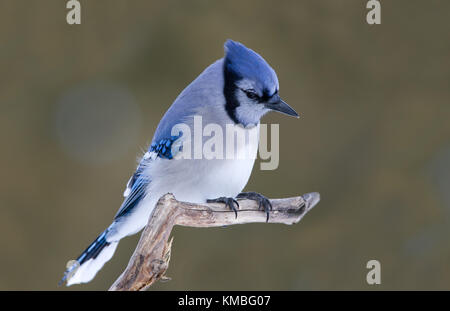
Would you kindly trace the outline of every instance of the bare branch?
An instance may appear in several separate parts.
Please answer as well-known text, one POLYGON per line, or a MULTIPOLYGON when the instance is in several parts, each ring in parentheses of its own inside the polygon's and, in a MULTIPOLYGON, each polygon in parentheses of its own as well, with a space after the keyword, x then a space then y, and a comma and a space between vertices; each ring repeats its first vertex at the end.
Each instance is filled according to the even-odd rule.
MULTIPOLYGON (((237 219, 234 212, 218 203, 211 203, 202 205, 177 201, 172 194, 167 194, 160 198, 142 234, 139 242, 125 270, 114 283, 109 290, 114 291, 130 291, 144 290, 160 279, 168 279, 165 275, 169 263, 172 240, 168 240, 174 225, 194 227, 218 227, 228 225, 251 223, 266 223, 266 213, 258 209, 258 204, 251 200, 239 200, 240 208, 237 219)), ((269 223, 293 224, 299 222, 301 218, 319 202, 321 196, 317 193, 309 193, 298 197, 270 200, 274 209, 270 212, 269 223)))

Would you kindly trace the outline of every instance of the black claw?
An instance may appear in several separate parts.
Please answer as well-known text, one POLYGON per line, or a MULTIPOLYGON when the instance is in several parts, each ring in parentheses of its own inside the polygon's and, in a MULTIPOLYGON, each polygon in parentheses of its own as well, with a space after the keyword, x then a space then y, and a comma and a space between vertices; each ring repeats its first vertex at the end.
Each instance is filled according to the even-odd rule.
POLYGON ((223 203, 233 211, 235 212, 235 218, 237 218, 237 209, 238 207, 239 209, 239 204, 234 198, 220 197, 221 198, 213 199, 209 199, 208 198, 207 203, 223 203), (236 207, 237 205, 237 208, 236 207))
POLYGON ((264 208, 264 211, 267 215, 266 222, 268 222, 269 218, 269 214, 271 210, 273 210, 272 204, 271 203, 269 199, 268 199, 264 196, 258 193, 254 192, 243 192, 245 193, 240 193, 237 197, 237 198, 242 199, 248 199, 256 201, 259 203, 259 210, 263 210, 261 209, 264 208))
POLYGON ((235 204, 236 204, 238 208, 240 207, 238 201, 236 199, 232 198, 231 198, 235 204))

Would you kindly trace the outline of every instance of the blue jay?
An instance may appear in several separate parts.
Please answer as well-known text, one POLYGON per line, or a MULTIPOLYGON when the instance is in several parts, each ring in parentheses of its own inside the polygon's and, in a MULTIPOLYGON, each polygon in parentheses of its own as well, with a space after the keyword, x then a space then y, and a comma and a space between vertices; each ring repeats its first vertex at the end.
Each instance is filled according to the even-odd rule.
POLYGON ((208 67, 189 85, 179 95, 160 121, 148 150, 141 159, 135 172, 128 182, 124 195, 124 200, 112 223, 77 259, 69 264, 62 280, 69 285, 89 282, 113 255, 120 239, 138 232, 144 228, 158 199, 168 192, 173 193, 178 200, 196 203, 220 202, 225 204, 237 214, 238 202, 235 200, 245 198, 258 201, 260 206, 267 214, 267 220, 271 208, 270 201, 261 194, 254 192, 241 193, 251 174, 257 150, 258 140, 235 144, 236 153, 248 153, 252 156, 238 159, 210 159, 198 158, 175 159, 183 148, 180 144, 193 139, 191 135, 184 135, 182 131, 174 134, 173 129, 176 125, 182 123, 194 128, 194 116, 202 116, 202 122, 216 124, 222 127, 231 126, 237 131, 247 135, 253 131, 259 132, 259 125, 261 117, 271 110, 298 117, 297 113, 280 98, 278 78, 275 72, 259 54, 237 42, 229 40, 224 44, 225 56, 208 67))

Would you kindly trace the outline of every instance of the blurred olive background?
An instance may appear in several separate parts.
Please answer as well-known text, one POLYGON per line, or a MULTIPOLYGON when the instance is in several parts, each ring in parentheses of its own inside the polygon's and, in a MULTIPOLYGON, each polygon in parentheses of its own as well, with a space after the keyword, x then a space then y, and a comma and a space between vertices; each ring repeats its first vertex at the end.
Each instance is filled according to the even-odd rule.
POLYGON ((269 197, 287 197, 314 191, 320 192, 323 200, 298 224, 293 226, 256 224, 213 229, 175 228, 171 263, 167 274, 173 279, 169 282, 156 284, 151 290, 255 290, 450 289, 450 83, 449 1, 382 1, 382 25, 367 25, 365 1, 214 1, 82 0, 82 24, 70 26, 66 22, 66 1, 0 0, 0 133, 2 144, 0 155, 0 290, 106 290, 124 269, 140 235, 122 239, 115 256, 90 284, 69 287, 56 287, 68 260, 76 258, 111 221, 121 203, 125 184, 136 167, 136 159, 149 144, 159 120, 181 90, 212 62, 223 56, 223 42, 229 38, 240 41, 261 54, 278 73, 282 97, 302 115, 299 120, 272 113, 262 121, 280 123, 280 164, 276 171, 261 171, 257 162, 246 190, 262 192, 269 197), (382 270, 382 285, 369 287, 366 282, 366 262, 371 259, 380 260, 382 270))

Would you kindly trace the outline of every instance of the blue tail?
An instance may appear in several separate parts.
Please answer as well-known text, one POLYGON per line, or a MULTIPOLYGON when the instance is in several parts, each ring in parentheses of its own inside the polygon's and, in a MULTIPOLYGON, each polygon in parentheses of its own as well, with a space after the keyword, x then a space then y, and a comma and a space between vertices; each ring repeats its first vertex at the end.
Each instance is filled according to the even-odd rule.
POLYGON ((103 233, 98 236, 96 240, 89 245, 86 249, 77 259, 78 263, 81 265, 85 262, 92 258, 94 258, 95 259, 98 255, 104 248, 110 244, 106 240, 106 235, 107 231, 106 229, 103 233))
POLYGON ((119 241, 109 242, 106 239, 108 229, 99 235, 95 241, 91 243, 81 255, 67 267, 63 277, 59 284, 60 285, 65 282, 69 285, 88 282, 93 279, 96 274, 113 255, 119 241))

